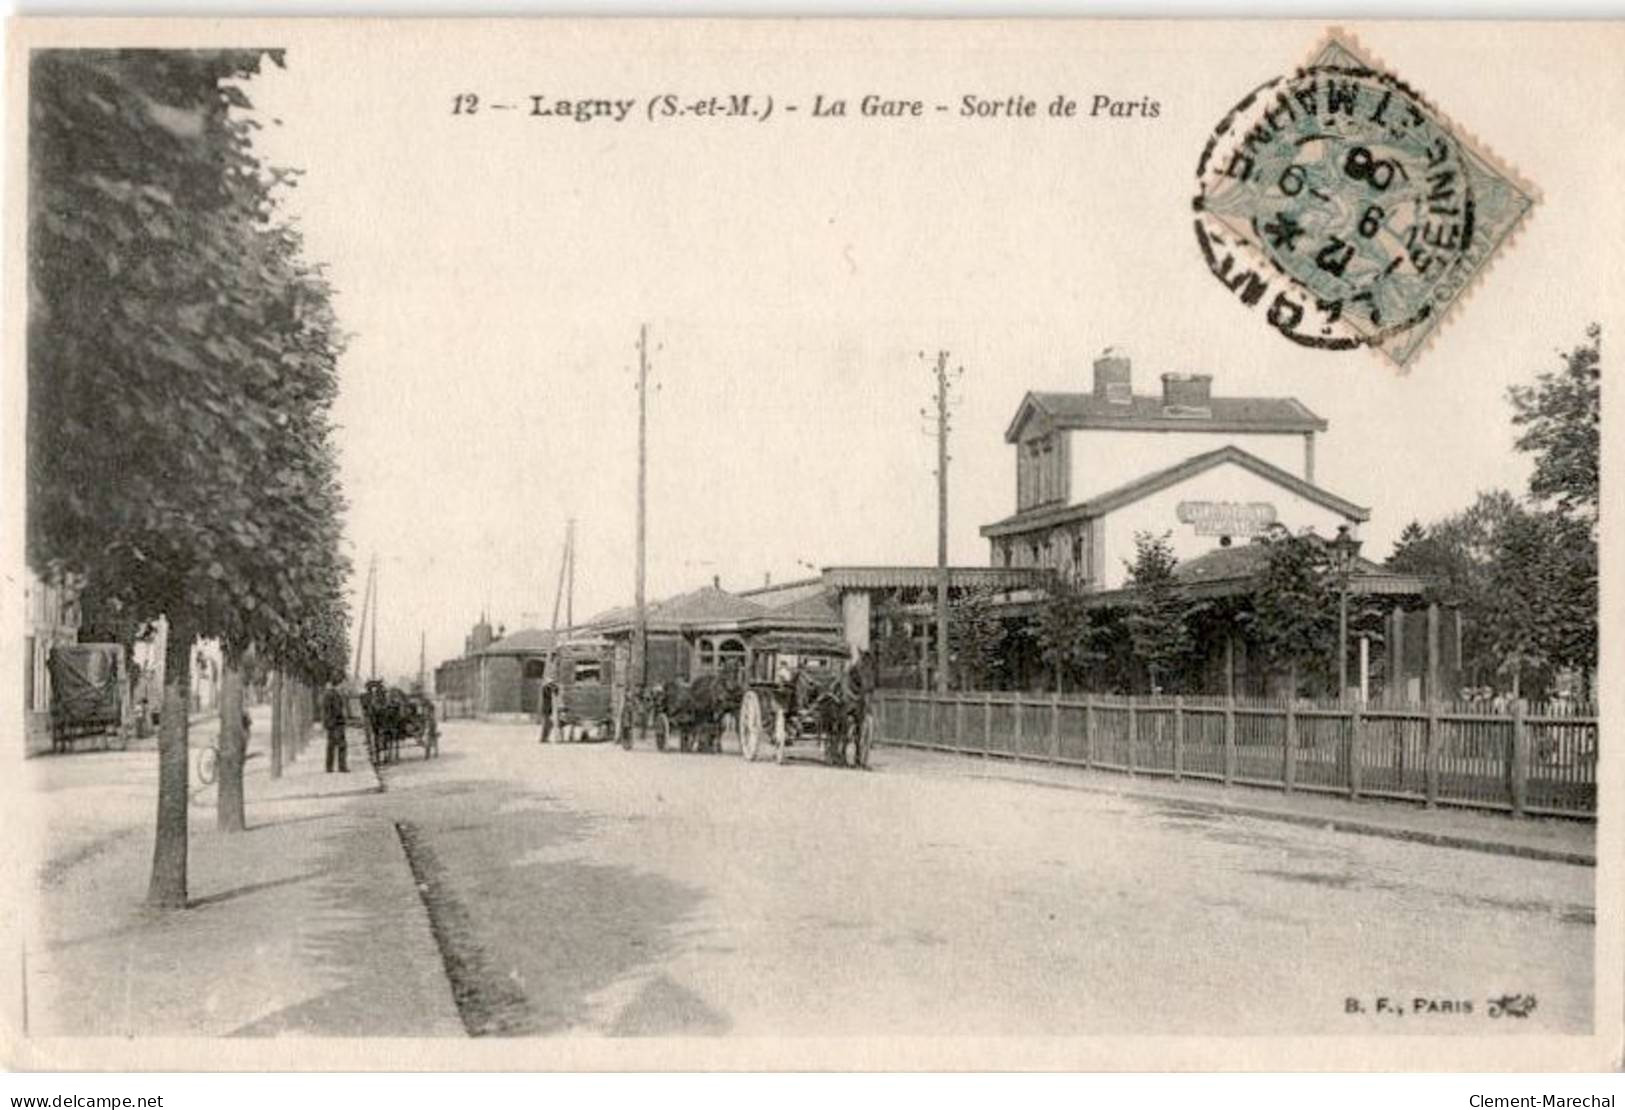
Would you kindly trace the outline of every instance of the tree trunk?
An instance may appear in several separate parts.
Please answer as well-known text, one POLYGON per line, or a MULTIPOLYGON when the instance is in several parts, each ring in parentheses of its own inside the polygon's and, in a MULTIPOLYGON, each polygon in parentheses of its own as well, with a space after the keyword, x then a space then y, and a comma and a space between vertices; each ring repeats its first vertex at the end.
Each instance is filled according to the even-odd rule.
POLYGON ((279 669, 272 677, 271 698, 272 718, 270 744, 270 774, 273 779, 279 779, 284 771, 282 762, 284 737, 286 729, 284 719, 285 699, 283 690, 284 682, 282 673, 279 669))
POLYGON ((284 759, 286 763, 296 762, 300 753, 302 734, 300 726, 300 711, 299 684, 297 680, 291 678, 284 681, 284 690, 286 701, 284 712, 286 739, 284 746, 284 759))
POLYGON ((244 692, 239 656, 227 650, 224 654, 221 683, 220 730, 217 797, 217 826, 224 831, 244 831, 246 827, 243 777, 247 740, 242 724, 244 692))
POLYGON ((159 759, 159 784, 155 846, 147 900, 149 905, 161 908, 185 908, 188 900, 187 885, 189 762, 188 737, 191 694, 190 674, 192 630, 179 622, 169 624, 165 648, 165 670, 158 751, 159 759))

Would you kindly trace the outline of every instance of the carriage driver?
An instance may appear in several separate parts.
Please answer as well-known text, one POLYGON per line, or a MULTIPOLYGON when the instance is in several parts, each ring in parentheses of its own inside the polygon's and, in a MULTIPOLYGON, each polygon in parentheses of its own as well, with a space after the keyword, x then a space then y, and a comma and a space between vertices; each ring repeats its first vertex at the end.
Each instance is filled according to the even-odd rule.
POLYGON ((326 771, 330 773, 335 770, 335 759, 338 772, 348 773, 347 758, 347 744, 345 732, 346 720, 345 695, 337 685, 329 685, 323 696, 322 705, 322 718, 327 737, 326 760, 326 771))

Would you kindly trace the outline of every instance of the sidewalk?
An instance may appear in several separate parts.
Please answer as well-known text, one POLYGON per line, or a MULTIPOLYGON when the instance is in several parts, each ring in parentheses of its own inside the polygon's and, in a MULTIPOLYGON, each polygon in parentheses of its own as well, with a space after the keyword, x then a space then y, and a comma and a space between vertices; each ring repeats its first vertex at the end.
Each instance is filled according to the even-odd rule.
POLYGON ((1320 792, 1277 790, 1151 775, 1136 775, 998 758, 985 758, 885 744, 885 759, 907 764, 912 770, 1017 781, 1048 787, 1107 794, 1190 809, 1278 821, 1357 834, 1380 836, 1420 843, 1594 867, 1596 860, 1596 823, 1555 818, 1514 818, 1509 815, 1442 806, 1433 810, 1405 802, 1377 799, 1354 800, 1320 792))
MULTIPOLYGON (((31 761, 48 838, 27 950, 27 1032, 32 1036, 180 1036, 185 1035, 462 1036, 463 1030, 430 928, 392 821, 378 806, 379 783, 358 741, 351 739, 351 774, 325 774, 319 733, 277 781, 269 775, 268 719, 255 720, 245 778, 249 831, 229 835, 216 830, 215 787, 192 787, 188 910, 155 912, 144 905, 152 849, 156 759, 151 750, 31 761)), ((213 729, 193 730, 194 752, 213 740, 213 729)))

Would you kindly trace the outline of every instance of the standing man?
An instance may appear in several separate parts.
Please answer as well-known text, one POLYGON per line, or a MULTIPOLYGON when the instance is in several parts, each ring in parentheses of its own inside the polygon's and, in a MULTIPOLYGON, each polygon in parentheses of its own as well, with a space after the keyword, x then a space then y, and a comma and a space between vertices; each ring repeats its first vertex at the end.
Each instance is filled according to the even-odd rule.
POLYGON ((346 715, 345 696, 337 685, 330 685, 324 694, 322 706, 322 717, 327 736, 326 761, 326 771, 330 773, 335 770, 335 759, 339 773, 348 773, 347 758, 347 742, 345 733, 346 715))

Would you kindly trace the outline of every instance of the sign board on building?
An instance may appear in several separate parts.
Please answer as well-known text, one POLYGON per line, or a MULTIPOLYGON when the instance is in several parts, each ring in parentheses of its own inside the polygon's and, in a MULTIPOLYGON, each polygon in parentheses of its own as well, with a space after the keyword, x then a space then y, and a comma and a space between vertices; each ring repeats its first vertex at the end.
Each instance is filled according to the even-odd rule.
POLYGON ((1262 533, 1278 519, 1274 504, 1264 502, 1196 501, 1182 501, 1176 507, 1179 522, 1194 525, 1197 535, 1230 536, 1250 536, 1262 533))

